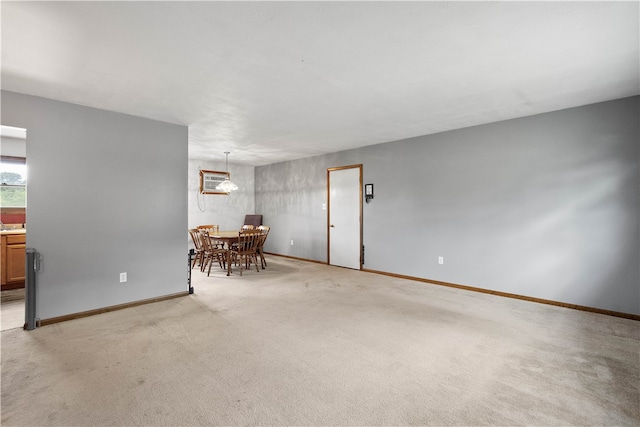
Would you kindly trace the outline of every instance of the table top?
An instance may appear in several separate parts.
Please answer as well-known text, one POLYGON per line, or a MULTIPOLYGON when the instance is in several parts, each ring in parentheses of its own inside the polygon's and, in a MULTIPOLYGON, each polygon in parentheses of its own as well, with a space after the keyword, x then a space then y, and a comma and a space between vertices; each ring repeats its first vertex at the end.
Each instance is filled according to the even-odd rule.
POLYGON ((216 239, 223 239, 238 238, 239 236, 239 231, 237 230, 231 230, 229 231, 222 231, 214 232, 209 234, 210 237, 216 239))

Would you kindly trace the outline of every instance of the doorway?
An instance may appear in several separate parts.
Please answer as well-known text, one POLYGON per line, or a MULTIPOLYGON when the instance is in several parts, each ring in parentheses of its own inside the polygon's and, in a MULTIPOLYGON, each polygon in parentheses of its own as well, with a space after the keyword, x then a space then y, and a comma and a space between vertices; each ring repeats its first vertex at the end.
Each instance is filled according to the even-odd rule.
POLYGON ((360 270, 362 266, 362 164, 327 169, 328 201, 328 264, 360 270))
POLYGON ((27 182, 26 145, 26 129, 1 125, 0 130, 0 135, 2 146, 2 154, 0 158, 2 184, 0 202, 0 222, 2 238, 2 247, 0 254, 2 263, 0 288, 1 292, 0 310, 1 314, 0 322, 1 330, 23 327, 25 318, 25 270, 27 182))

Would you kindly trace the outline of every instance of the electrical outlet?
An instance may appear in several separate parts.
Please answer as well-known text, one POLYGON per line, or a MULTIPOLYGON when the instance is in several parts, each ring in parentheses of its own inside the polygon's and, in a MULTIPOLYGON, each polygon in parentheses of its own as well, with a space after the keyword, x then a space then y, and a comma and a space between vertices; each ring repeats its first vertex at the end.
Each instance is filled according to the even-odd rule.
POLYGON ((444 264, 444 257, 440 256, 438 258, 438 264, 440 264, 440 265, 444 264))
POLYGON ((127 281, 127 274, 126 272, 122 272, 121 274, 120 272, 120 283, 128 282, 127 281))

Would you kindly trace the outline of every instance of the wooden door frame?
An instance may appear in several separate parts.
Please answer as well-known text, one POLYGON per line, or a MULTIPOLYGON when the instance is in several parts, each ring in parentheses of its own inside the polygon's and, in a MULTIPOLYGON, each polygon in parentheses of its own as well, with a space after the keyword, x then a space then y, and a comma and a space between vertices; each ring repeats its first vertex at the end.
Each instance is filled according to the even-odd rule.
POLYGON ((331 214, 330 193, 331 186, 330 179, 330 172, 348 169, 359 168, 359 226, 359 270, 362 270, 363 262, 363 253, 362 249, 363 245, 363 205, 362 201, 363 197, 363 164, 355 164, 353 165, 349 165, 337 167, 327 168, 327 222, 326 226, 327 230, 327 265, 330 265, 331 239, 330 234, 330 212, 331 214))

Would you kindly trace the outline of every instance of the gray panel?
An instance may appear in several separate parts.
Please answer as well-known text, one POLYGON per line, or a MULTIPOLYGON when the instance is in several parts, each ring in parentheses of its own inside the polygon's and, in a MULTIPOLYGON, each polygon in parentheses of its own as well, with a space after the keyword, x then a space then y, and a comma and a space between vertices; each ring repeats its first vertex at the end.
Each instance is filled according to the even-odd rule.
POLYGON ((256 209, 264 215, 264 223, 273 226, 265 250, 326 262, 326 212, 320 208, 326 201, 326 167, 363 163, 363 183, 375 183, 375 199, 364 206, 363 221, 366 268, 640 315, 640 258, 639 97, 625 99, 448 132, 256 168, 256 209), (290 246, 289 240, 296 237, 303 244, 290 246), (437 264, 438 256, 444 256, 444 265, 437 264))
POLYGON ((29 168, 29 180, 27 216, 27 245, 38 250, 42 256, 42 266, 38 279, 37 317, 47 318, 185 291, 187 246, 185 239, 187 224, 187 210, 185 190, 187 186, 187 127, 181 126, 35 97, 2 91, 2 124, 27 128, 27 160, 29 168), (119 284, 119 272, 128 272, 128 282, 119 284))

